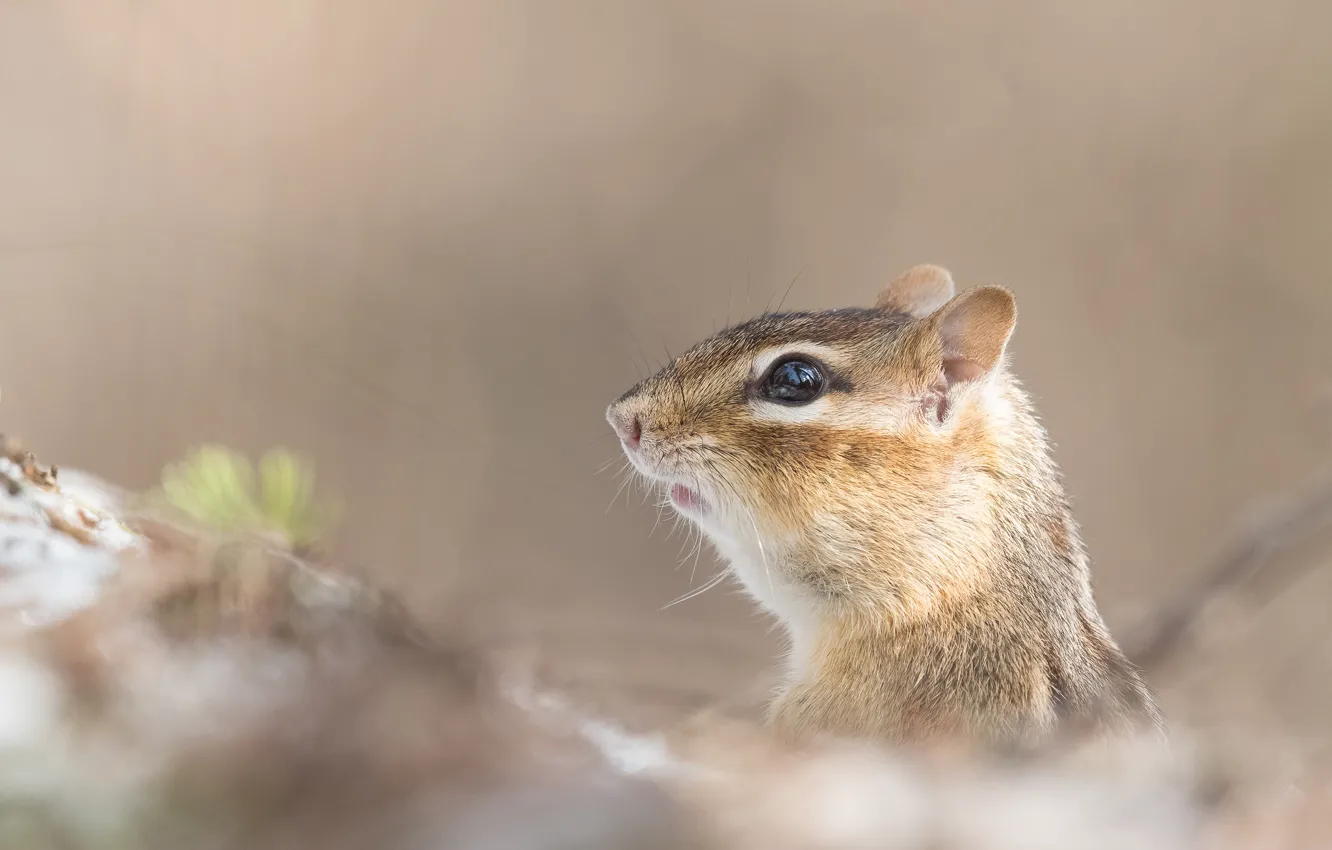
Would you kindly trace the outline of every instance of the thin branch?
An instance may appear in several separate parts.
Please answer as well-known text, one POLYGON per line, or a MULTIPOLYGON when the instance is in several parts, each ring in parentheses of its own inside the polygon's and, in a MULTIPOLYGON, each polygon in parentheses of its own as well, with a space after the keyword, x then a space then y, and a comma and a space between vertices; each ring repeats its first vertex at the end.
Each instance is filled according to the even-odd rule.
POLYGON ((1196 582, 1163 607, 1141 627, 1137 637, 1125 643, 1129 657, 1144 668, 1159 667, 1177 652, 1208 603, 1232 589, 1249 581, 1276 558, 1332 525, 1332 465, 1320 471, 1305 488, 1256 512, 1247 533, 1240 536, 1196 582))

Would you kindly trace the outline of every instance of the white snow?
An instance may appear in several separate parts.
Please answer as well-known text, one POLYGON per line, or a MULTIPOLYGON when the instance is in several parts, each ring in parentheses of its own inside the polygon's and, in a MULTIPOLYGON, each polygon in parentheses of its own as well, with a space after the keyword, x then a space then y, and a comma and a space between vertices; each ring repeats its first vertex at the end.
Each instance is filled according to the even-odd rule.
POLYGON ((113 504, 113 497, 95 490, 95 478, 77 473, 72 476, 82 484, 79 495, 64 490, 48 491, 27 480, 19 466, 7 458, 0 458, 0 476, 16 484, 17 492, 0 485, 0 637, 56 622, 94 603, 105 581, 117 572, 117 554, 138 544, 138 537, 99 506, 113 504), (53 516, 75 527, 86 528, 90 542, 83 542, 54 526, 53 516))

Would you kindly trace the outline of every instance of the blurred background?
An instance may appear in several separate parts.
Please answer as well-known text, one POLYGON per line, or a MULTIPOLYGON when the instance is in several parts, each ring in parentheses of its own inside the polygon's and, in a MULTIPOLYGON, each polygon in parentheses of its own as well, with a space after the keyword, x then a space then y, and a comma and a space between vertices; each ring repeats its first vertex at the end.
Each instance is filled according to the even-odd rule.
MULTIPOLYGON (((919 261, 949 266, 961 287, 1001 283, 1019 296, 1014 358, 1052 433, 1094 561, 1104 614, 1122 638, 1218 555, 1253 505, 1306 479, 1332 449, 1332 254, 1332 5, 1318 0, 929 3, 787 0, 99 0, 0 0, 0 376, 4 432, 21 435, 45 460, 89 470, 132 488, 153 485, 162 466, 205 440, 255 453, 284 444, 316 459, 324 489, 347 506, 336 552, 372 569, 429 620, 458 598, 490 625, 540 641, 568 681, 656 723, 762 683, 777 645, 770 625, 727 588, 661 609, 717 570, 708 551, 697 559, 639 490, 616 496, 619 449, 603 419, 604 406, 666 356, 787 294, 788 309, 868 304, 884 282, 919 261)), ((1204 640, 1153 680, 1174 718, 1196 724, 1267 724, 1313 740, 1330 732, 1332 570, 1305 570, 1326 542, 1312 540, 1273 576, 1235 596, 1204 640)))

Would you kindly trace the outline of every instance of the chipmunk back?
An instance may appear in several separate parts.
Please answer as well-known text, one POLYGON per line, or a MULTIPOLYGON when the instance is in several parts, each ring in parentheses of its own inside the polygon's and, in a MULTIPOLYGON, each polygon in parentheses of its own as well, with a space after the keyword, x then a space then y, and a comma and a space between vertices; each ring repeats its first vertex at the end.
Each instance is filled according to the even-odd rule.
POLYGON ((636 471, 664 488, 675 510, 699 526, 749 593, 784 625, 790 640, 786 680, 768 714, 779 731, 797 737, 829 732, 908 743, 950 735, 1006 742, 1036 740, 1076 725, 1107 734, 1161 727, 1153 696, 1111 636, 1094 602, 1088 561, 1043 429, 1007 364, 1006 349, 1017 319, 1013 295, 1000 287, 982 287, 955 296, 953 280, 945 269, 920 265, 889 284, 873 307, 764 315, 725 330, 691 348, 611 404, 606 413, 636 471))

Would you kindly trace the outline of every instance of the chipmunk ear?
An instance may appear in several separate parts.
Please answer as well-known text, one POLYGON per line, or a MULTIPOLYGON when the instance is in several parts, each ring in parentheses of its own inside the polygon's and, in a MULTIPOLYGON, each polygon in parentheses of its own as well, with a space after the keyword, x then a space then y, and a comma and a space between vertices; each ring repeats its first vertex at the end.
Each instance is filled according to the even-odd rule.
POLYGON ((968 291, 950 300, 931 316, 930 323, 936 328, 941 347, 943 376, 948 386, 961 382, 975 380, 991 372, 999 362, 1015 327, 1016 317, 1015 298, 1009 290, 995 286, 985 286, 968 291))
POLYGON ((887 285, 876 300, 877 308, 919 319, 930 315, 954 297, 955 288, 953 279, 947 269, 934 265, 919 265, 910 269, 887 285))

